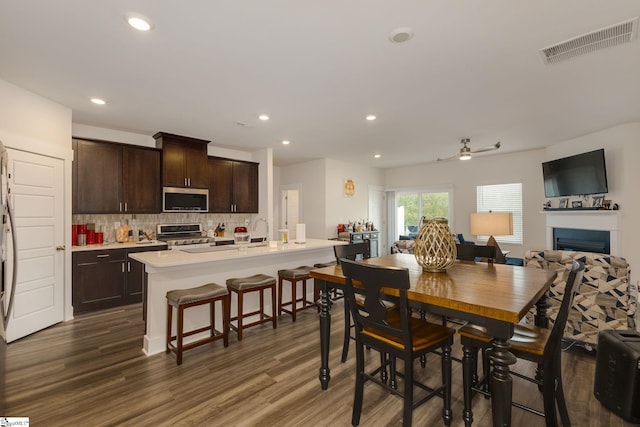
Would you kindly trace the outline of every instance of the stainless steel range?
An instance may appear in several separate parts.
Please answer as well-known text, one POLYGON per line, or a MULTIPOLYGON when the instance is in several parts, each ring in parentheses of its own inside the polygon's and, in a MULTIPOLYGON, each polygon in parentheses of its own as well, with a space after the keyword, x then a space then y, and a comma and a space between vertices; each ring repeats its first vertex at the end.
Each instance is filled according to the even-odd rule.
POLYGON ((157 239, 166 242, 168 246, 168 249, 187 249, 207 247, 215 245, 215 238, 209 238, 203 235, 201 224, 161 224, 157 226, 157 239))

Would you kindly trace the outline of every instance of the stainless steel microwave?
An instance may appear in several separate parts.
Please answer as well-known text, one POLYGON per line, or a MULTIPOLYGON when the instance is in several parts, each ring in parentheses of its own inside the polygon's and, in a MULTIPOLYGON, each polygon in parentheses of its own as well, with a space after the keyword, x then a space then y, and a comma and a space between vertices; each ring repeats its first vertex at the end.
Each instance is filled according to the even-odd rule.
POLYGON ((208 204, 209 190, 207 189, 184 188, 176 187, 163 187, 163 212, 200 212, 204 213, 208 212, 208 204))

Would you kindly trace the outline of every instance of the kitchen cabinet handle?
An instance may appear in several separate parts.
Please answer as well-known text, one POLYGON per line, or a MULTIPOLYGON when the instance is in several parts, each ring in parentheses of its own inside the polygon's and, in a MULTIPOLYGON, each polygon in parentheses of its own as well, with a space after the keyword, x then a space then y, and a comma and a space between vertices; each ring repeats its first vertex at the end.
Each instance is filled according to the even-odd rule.
POLYGON ((124 211, 127 212, 128 210, 128 205, 126 201, 124 204, 124 211))
POLYGON ((191 187, 191 180, 192 179, 188 178, 188 186, 191 187))
POLYGON ((120 202, 119 205, 119 211, 122 212, 122 202, 120 202))
POLYGON ((108 254, 101 254, 96 256, 98 258, 105 258, 111 256, 108 254))
POLYGON ((131 263, 129 262, 127 262, 127 271, 130 272, 131 272, 131 263))
POLYGON ((125 262, 122 262, 122 273, 126 272, 125 271, 125 262))

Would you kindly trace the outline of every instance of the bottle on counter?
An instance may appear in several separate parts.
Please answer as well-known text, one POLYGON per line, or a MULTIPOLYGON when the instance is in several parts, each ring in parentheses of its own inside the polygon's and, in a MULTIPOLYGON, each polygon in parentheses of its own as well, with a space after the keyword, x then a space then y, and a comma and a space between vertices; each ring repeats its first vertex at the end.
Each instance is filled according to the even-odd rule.
POLYGON ((216 236, 216 232, 213 228, 213 222, 212 220, 208 220, 208 224, 207 237, 209 238, 213 238, 216 236))

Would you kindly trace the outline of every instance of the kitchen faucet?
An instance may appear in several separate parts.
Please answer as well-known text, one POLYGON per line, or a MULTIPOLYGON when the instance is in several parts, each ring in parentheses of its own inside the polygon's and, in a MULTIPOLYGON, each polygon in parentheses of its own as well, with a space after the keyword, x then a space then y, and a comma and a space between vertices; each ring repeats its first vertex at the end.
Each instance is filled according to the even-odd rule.
POLYGON ((264 222, 266 226, 266 233, 264 239, 263 237, 263 242, 266 242, 268 239, 269 229, 269 225, 266 219, 262 217, 255 220, 253 227, 253 231, 256 231, 257 226, 258 222, 264 222))

